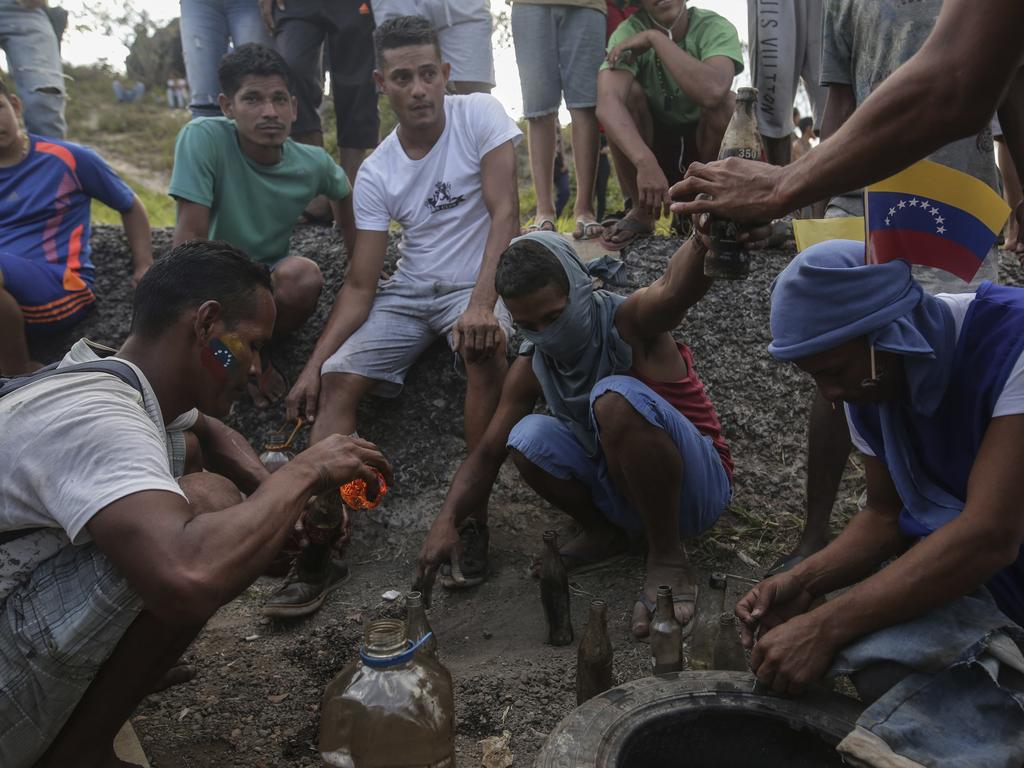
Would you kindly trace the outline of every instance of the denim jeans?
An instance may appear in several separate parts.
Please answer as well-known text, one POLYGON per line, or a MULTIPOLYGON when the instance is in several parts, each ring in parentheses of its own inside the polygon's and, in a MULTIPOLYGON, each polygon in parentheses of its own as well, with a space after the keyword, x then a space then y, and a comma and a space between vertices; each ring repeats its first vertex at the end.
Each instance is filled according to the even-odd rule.
POLYGON ((41 9, 24 9, 14 0, 0 0, 0 46, 5 51, 11 76, 18 96, 22 103, 24 120, 29 133, 61 139, 66 135, 64 82, 57 39, 46 13, 41 9))
POLYGON ((257 0, 180 0, 182 45, 188 83, 192 94, 190 108, 193 117, 218 116, 222 114, 218 102, 218 96, 221 91, 218 75, 218 65, 223 55, 229 51, 229 43, 235 47, 252 41, 273 47, 273 40, 261 18, 257 0))

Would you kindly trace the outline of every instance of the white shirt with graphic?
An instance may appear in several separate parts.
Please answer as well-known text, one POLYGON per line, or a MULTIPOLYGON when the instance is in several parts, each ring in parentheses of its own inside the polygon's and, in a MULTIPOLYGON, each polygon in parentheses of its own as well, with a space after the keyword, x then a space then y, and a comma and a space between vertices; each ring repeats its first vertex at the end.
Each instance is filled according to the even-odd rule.
POLYGON ((410 282, 474 283, 478 275, 491 222, 482 194, 481 161, 486 154, 508 141, 519 142, 521 132, 498 101, 490 95, 445 96, 446 125, 438 141, 424 157, 418 160, 409 159, 398 138, 397 129, 388 135, 360 167, 354 190, 354 206, 357 230, 387 231, 393 220, 403 229, 396 280, 410 282))

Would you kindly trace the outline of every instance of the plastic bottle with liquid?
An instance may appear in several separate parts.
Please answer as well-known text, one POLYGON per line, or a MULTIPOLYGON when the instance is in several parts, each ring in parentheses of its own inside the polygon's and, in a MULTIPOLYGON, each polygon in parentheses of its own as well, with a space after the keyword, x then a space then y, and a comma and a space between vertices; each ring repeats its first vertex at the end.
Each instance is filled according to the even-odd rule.
POLYGON ((364 631, 364 639, 359 658, 351 662, 327 686, 322 700, 318 750, 326 764, 337 768, 454 768, 454 706, 452 678, 447 669, 431 654, 419 653, 420 647, 408 640, 405 621, 382 619, 368 623, 364 631))
POLYGON ((657 588, 656 599, 656 609, 649 630, 650 645, 652 654, 654 674, 662 674, 682 670, 682 628, 674 613, 672 587, 662 585, 657 588))
POLYGON ((548 530, 543 533, 543 549, 540 572, 540 584, 541 598, 548 629, 548 643, 555 646, 569 645, 573 640, 573 631, 571 622, 570 598, 567 572, 559 553, 556 531, 548 530))
POLYGON ((578 648, 576 681, 577 705, 582 703, 614 686, 613 661, 613 651, 607 630, 607 603, 603 600, 595 599, 591 601, 588 618, 578 648))
POLYGON ((420 653, 426 653, 436 656, 437 650, 437 640, 429 623, 423 603, 421 591, 411 591, 406 595, 407 627, 407 636, 414 644, 426 638, 420 648, 420 653))
MULTIPOLYGON (((719 160, 735 157, 754 160, 764 160, 764 152, 757 123, 756 112, 758 91, 755 87, 738 88, 734 112, 723 137, 719 154, 719 160)), ((709 237, 710 247, 705 257, 704 275, 718 279, 746 279, 750 269, 750 255, 737 241, 739 229, 734 221, 711 216, 709 237)))

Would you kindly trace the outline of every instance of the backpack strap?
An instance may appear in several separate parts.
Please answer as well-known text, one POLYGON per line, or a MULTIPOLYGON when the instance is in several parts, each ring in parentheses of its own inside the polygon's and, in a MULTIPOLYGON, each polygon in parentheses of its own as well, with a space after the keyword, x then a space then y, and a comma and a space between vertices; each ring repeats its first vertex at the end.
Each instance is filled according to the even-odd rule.
POLYGON ((0 398, 5 396, 25 386, 54 376, 72 373, 86 373, 97 372, 106 373, 114 376, 130 386, 144 396, 142 385, 138 376, 132 367, 123 361, 108 358, 58 368, 56 363, 49 365, 30 374, 4 380, 0 378, 0 398))

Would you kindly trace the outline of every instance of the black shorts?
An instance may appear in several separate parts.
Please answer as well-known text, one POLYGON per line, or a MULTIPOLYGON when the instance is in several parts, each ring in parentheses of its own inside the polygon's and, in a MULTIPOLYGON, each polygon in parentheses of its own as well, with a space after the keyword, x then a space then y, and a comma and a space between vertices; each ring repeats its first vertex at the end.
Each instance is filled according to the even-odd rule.
POLYGON ((275 47, 287 62, 291 70, 298 107, 298 117, 291 130, 297 134, 323 130, 318 110, 323 98, 324 57, 330 73, 337 125, 337 143, 340 148, 368 149, 376 146, 379 138, 378 96, 373 77, 374 61, 373 38, 374 22, 369 0, 288 0, 284 11, 278 10, 274 2, 275 47))

